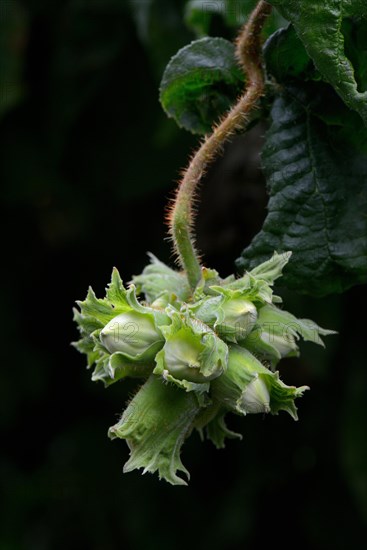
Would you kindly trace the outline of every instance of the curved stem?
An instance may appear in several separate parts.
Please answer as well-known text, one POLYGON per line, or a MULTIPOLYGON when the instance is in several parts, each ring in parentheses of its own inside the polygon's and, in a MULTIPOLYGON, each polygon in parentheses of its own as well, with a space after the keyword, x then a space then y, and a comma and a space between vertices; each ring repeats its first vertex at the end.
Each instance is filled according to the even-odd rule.
POLYGON ((170 231, 178 258, 182 267, 186 272, 190 286, 194 291, 201 277, 201 267, 199 257, 195 247, 192 231, 194 218, 193 205, 198 184, 211 161, 215 158, 220 151, 222 146, 235 131, 244 128, 249 120, 249 114, 255 107, 264 90, 264 80, 261 62, 261 39, 260 34, 265 21, 271 11, 271 7, 267 2, 260 0, 241 31, 237 40, 236 55, 247 76, 247 88, 244 94, 221 122, 213 128, 213 133, 205 139, 200 147, 193 157, 183 176, 178 188, 175 199, 170 208, 168 219, 170 231))

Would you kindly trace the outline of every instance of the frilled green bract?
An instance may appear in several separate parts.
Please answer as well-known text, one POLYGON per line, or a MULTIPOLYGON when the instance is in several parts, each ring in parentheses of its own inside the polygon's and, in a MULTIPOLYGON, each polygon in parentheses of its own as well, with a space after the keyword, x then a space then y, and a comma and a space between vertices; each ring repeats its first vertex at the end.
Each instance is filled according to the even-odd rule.
POLYGON ((180 300, 184 301, 190 299, 190 287, 184 274, 179 272, 175 271, 165 264, 157 259, 153 254, 149 254, 151 263, 143 269, 142 274, 133 278, 133 282, 136 286, 138 290, 143 292, 147 300, 152 303, 163 295, 171 294, 175 294, 180 300))
POLYGON ((197 317, 214 328, 221 337, 225 340, 236 343, 240 340, 244 339, 252 330, 257 320, 257 311, 256 307, 250 300, 245 297, 243 290, 234 290, 217 286, 212 286, 211 290, 220 296, 209 298, 204 298, 197 306, 193 308, 197 317))
POLYGON ((137 301, 134 284, 127 291, 124 287, 118 271, 114 268, 111 281, 106 290, 106 296, 103 300, 97 298, 93 290, 89 288, 86 300, 77 302, 80 310, 74 309, 74 319, 77 323, 82 338, 73 344, 79 351, 86 354, 89 369, 95 363, 92 381, 101 380, 107 386, 122 378, 129 377, 146 377, 153 371, 155 355, 164 344, 164 339, 159 327, 169 321, 164 311, 144 306, 137 301))
POLYGON ((334 334, 334 331, 322 329, 312 321, 308 319, 298 319, 288 312, 280 309, 273 305, 269 304, 259 308, 258 320, 252 332, 242 344, 262 360, 270 363, 273 369, 281 358, 290 357, 299 355, 299 349, 297 343, 301 336, 306 341, 310 341, 325 346, 320 336, 324 336, 334 334))
POLYGON ((290 258, 291 252, 275 254, 270 259, 238 279, 233 276, 222 279, 214 269, 202 268, 202 277, 194 292, 191 291, 184 273, 175 271, 152 256, 150 264, 125 288, 115 268, 103 299, 98 299, 91 288, 73 315, 82 337, 73 345, 87 356, 88 369, 94 366, 92 380, 102 380, 106 386, 127 377, 141 378, 144 383, 129 404, 118 423, 109 430, 109 437, 125 439, 130 449, 130 457, 124 468, 125 473, 140 467, 145 472, 158 472, 159 477, 173 484, 187 484, 176 472, 188 473, 180 460, 180 450, 185 439, 195 430, 212 441, 217 448, 224 447, 226 438, 242 438, 227 427, 225 420, 228 411, 239 415, 287 412, 297 420, 295 401, 308 388, 288 386, 281 381, 275 368, 281 359, 299 354, 298 342, 300 338, 322 345, 321 336, 334 333, 317 326, 313 321, 297 318, 280 308, 281 298, 273 293, 272 287, 290 258))
POLYGON ((163 384, 159 378, 152 375, 141 388, 129 404, 118 423, 109 429, 109 438, 125 438, 131 451, 130 457, 124 468, 124 472, 128 472, 138 468, 143 468, 143 473, 158 471, 159 477, 175 485, 186 485, 185 481, 177 475, 177 471, 184 472, 189 478, 189 473, 183 465, 180 458, 180 450, 185 438, 190 430, 193 421, 201 407, 201 401, 194 392, 186 393, 173 385, 163 384))
POLYGON ((305 386, 299 388, 287 386, 279 379, 279 372, 272 372, 267 368, 250 352, 244 348, 237 345, 230 346, 228 366, 226 371, 212 386, 212 395, 218 401, 225 404, 228 409, 239 414, 269 413, 276 414, 281 410, 288 412, 297 421, 297 414, 294 400, 301 395, 309 387, 305 386))
POLYGON ((214 331, 198 319, 191 317, 188 310, 179 312, 170 306, 165 309, 172 321, 170 325, 162 328, 162 332, 165 338, 165 345, 156 357, 157 365, 153 372, 162 376, 164 380, 173 382, 187 391, 195 391, 200 392, 209 391, 209 382, 223 373, 227 366, 228 348, 224 341, 219 338, 214 331))

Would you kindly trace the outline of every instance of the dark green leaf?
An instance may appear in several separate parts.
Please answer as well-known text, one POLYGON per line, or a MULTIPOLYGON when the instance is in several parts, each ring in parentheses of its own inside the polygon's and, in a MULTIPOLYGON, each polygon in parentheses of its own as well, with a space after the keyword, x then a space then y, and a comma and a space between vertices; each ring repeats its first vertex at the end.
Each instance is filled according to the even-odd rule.
POLYGON ((162 105, 168 116, 173 117, 179 126, 196 133, 207 133, 215 120, 229 108, 244 87, 242 71, 236 63, 233 44, 221 38, 204 38, 193 42, 179 51, 171 60, 164 73, 160 90, 160 98, 162 105))
MULTIPOLYGON (((358 89, 358 78, 354 76, 356 68, 346 56, 342 26, 343 18, 358 15, 366 15, 367 11, 365 0, 342 0, 337 2, 333 0, 284 0, 271 0, 272 4, 278 8, 282 15, 292 22, 298 35, 304 44, 308 53, 326 81, 330 82, 349 108, 357 110, 367 126, 367 91, 358 89)), ((367 20, 358 21, 363 33, 367 33, 367 20)))
POLYGON ((302 292, 320 296, 335 292, 340 292, 353 285, 367 281, 367 131, 358 116, 344 107, 342 103, 327 85, 314 83, 307 86, 308 91, 292 87, 275 101, 272 111, 272 121, 263 153, 263 159, 270 195, 268 214, 261 231, 237 261, 240 268, 251 268, 268 257, 275 249, 279 252, 291 250, 293 255, 284 273, 284 281, 287 286, 302 292), (323 106, 334 102, 336 113, 333 117, 331 108, 327 121, 320 116, 323 106))
MULTIPOLYGON (((347 57, 351 62, 354 68, 354 74, 359 90, 367 90, 367 21, 355 22, 350 19, 344 19, 341 29, 344 37, 345 51, 347 57)), ((366 6, 366 15, 367 13, 367 4, 366 6)))
POLYGON ((304 46, 298 37, 292 25, 290 25, 286 28, 282 28, 275 32, 266 42, 264 46, 264 56, 267 72, 273 76, 279 82, 287 81, 292 78, 299 78, 306 79, 311 76, 315 76, 316 72, 312 61, 306 51, 304 46))

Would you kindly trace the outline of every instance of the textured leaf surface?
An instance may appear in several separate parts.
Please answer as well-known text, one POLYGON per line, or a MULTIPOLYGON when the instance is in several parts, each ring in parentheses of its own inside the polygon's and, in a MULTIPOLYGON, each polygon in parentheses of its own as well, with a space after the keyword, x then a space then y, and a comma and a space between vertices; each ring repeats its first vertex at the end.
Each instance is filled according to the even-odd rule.
POLYGON ((109 430, 109 435, 112 439, 117 438, 126 439, 130 449, 130 458, 124 467, 124 472, 128 472, 138 468, 144 468, 143 473, 158 471, 159 476, 174 485, 186 485, 186 481, 177 475, 177 470, 189 475, 180 458, 181 447, 195 417, 201 408, 194 393, 187 393, 171 385, 165 384, 155 376, 151 376, 135 396, 123 414, 121 420, 109 430))
MULTIPOLYGON (((270 0, 272 4, 278 8, 282 15, 292 22, 298 35, 304 44, 308 53, 325 79, 332 84, 335 89, 349 107, 357 111, 367 126, 367 89, 359 89, 355 74, 355 68, 346 54, 344 44, 344 38, 342 24, 345 17, 359 16, 367 14, 366 4, 364 0, 312 0, 270 0)), ((367 19, 362 19, 357 23, 366 33, 367 29, 367 19)))
POLYGON ((193 42, 180 50, 171 60, 164 73, 161 84, 160 93, 160 98, 162 105, 168 116, 173 117, 178 125, 194 133, 207 133, 215 120, 229 108, 243 89, 243 75, 235 59, 233 44, 221 38, 211 38, 207 37, 193 42))
POLYGON ((284 284, 299 291, 319 296, 342 291, 353 285, 367 281, 367 149, 366 145, 367 133, 359 118, 336 101, 335 111, 331 108, 333 96, 328 97, 326 86, 311 85, 308 92, 292 87, 275 101, 272 111, 272 122, 263 153, 263 159, 270 195, 268 207, 269 211, 261 232, 257 235, 238 261, 238 267, 248 269, 263 260, 275 250, 279 252, 290 250, 294 253, 284 273, 284 284), (328 104, 330 110, 325 112, 323 106, 328 104))

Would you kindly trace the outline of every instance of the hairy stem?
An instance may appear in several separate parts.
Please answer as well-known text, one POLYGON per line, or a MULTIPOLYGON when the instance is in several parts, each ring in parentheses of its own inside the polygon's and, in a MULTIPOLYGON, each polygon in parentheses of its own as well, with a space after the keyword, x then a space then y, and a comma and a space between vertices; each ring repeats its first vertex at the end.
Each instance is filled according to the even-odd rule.
POLYGON ((169 226, 176 254, 182 267, 186 272, 190 286, 194 291, 201 277, 201 267, 199 257, 195 247, 192 231, 194 218, 193 204, 198 185, 208 166, 220 151, 222 146, 235 131, 244 128, 249 120, 249 114, 255 107, 264 90, 264 81, 261 63, 261 39, 260 34, 265 21, 271 11, 271 7, 267 2, 260 0, 242 29, 237 40, 237 57, 245 72, 247 79, 247 88, 236 104, 219 124, 215 126, 211 135, 206 138, 191 160, 190 164, 184 172, 169 213, 169 226))

